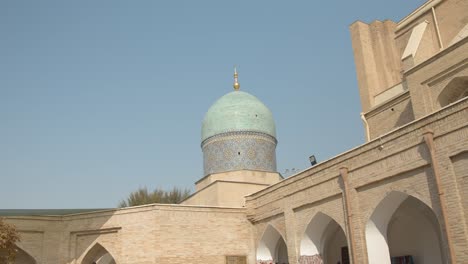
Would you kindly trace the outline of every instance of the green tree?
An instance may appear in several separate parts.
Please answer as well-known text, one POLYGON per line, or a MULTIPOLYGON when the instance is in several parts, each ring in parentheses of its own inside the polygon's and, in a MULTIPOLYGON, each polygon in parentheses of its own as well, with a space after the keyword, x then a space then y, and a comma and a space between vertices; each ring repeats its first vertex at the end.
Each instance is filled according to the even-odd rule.
POLYGON ((18 232, 14 226, 5 222, 1 217, 0 219, 0 264, 4 264, 13 263, 17 252, 16 243, 20 241, 20 237, 18 232))
POLYGON ((180 189, 176 187, 169 191, 160 188, 156 188, 155 190, 151 192, 145 187, 144 187, 130 193, 128 197, 120 202, 118 206, 121 208, 126 207, 148 204, 156 203, 171 204, 177 204, 181 202, 190 196, 190 189, 180 189))

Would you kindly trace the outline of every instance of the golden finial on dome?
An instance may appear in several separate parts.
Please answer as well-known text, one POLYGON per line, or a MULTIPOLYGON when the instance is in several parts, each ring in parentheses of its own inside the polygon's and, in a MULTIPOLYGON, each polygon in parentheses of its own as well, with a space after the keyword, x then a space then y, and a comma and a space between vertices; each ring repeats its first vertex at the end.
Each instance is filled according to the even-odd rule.
POLYGON ((238 91, 240 88, 240 84, 238 82, 238 75, 236 65, 234 68, 234 85, 233 83, 234 90, 238 91))

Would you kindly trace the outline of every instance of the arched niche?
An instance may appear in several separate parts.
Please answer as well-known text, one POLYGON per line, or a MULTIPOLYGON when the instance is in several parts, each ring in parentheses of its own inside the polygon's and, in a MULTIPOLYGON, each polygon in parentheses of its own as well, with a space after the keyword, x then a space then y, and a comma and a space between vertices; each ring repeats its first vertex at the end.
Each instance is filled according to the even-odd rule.
POLYGON ((444 258, 442 248, 440 226, 436 216, 430 207, 416 198, 400 192, 393 191, 386 196, 377 206, 367 222, 365 233, 369 264, 391 264, 392 257, 397 264, 403 261, 430 264, 443 263, 444 258))
POLYGON ((81 264, 116 264, 115 260, 112 256, 101 244, 97 243, 96 242, 88 251, 81 262, 81 264))
MULTIPOLYGON (((20 247, 16 246, 16 254, 15 259, 13 263, 16 264, 35 264, 37 263, 35 259, 33 257, 20 247)), ((6 256, 6 252, 2 250, 0 250, 0 258, 2 258, 6 256)))
POLYGON ((349 258, 348 247, 346 237, 344 232, 340 225, 328 215, 318 212, 309 223, 301 240, 299 263, 330 263, 334 264, 339 262, 342 263, 349 263, 349 258))
POLYGON ((286 264, 288 263, 288 254, 286 245, 285 241, 279 232, 272 226, 268 225, 264 232, 260 241, 259 241, 256 253, 257 257, 257 264, 283 263, 286 264))
POLYGON ((461 99, 468 96, 468 76, 463 76, 461 77, 457 77, 450 81, 441 92, 438 97, 438 101, 440 106, 443 107, 461 99))

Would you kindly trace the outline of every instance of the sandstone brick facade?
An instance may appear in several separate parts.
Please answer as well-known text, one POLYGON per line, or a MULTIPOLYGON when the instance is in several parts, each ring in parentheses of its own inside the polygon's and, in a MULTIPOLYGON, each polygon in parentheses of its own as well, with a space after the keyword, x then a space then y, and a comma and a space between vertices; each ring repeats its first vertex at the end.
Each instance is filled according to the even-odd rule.
POLYGON ((369 24, 359 21, 355 22, 350 26, 363 114, 367 123, 368 138, 373 139, 414 120, 436 111, 442 107, 438 101, 440 95, 447 82, 459 76, 467 76, 466 68, 467 40, 463 37, 457 38, 457 34, 463 36, 464 29, 467 25, 468 4, 464 1, 454 0, 433 0, 427 2, 408 16, 398 23, 390 21, 375 21, 369 24))
MULTIPOLYGON (((261 239, 261 234, 267 224, 271 224, 281 232, 287 242, 290 263, 297 263, 300 249, 300 241, 309 222, 318 212, 328 215, 334 220, 349 234, 349 229, 354 229, 355 239, 353 252, 356 256, 357 263, 368 263, 365 241, 365 228, 369 218, 379 203, 392 192, 401 192, 420 200, 434 211, 443 230, 446 226, 452 230, 457 263, 468 263, 468 240, 466 210, 467 202, 466 192, 468 137, 468 100, 466 99, 450 107, 405 126, 400 129, 320 164, 300 174, 294 176, 247 197, 247 217, 255 224, 257 241, 261 239), (422 135, 429 129, 434 132, 437 157, 437 161, 443 169, 441 173, 442 185, 447 201, 449 222, 445 224, 441 212, 441 206, 428 151, 422 135), (339 171, 343 166, 349 169, 349 179, 352 190, 350 195, 352 226, 347 223, 343 190, 343 183, 339 171)), ((444 248, 447 249, 447 240, 443 238, 444 248)))
POLYGON ((14 223, 20 231, 22 240, 19 246, 35 259, 37 264, 82 263, 85 256, 98 243, 110 253, 117 263, 213 263, 224 263, 226 256, 246 256, 250 263, 255 263, 253 232, 252 225, 245 216, 245 209, 239 208, 216 208, 189 206, 165 205, 151 205, 117 210, 63 216, 9 217, 8 221, 14 223))

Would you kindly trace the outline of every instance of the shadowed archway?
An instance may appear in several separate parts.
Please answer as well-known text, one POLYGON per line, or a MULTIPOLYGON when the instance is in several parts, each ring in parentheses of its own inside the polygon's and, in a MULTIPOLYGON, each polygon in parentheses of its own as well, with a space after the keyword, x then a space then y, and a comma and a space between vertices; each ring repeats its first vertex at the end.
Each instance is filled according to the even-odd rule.
POLYGON ((418 263, 433 264, 444 263, 442 250, 440 226, 436 216, 432 210, 427 205, 416 198, 403 193, 394 191, 389 194, 378 204, 367 223, 366 228, 366 242, 368 254, 369 264, 411 263, 418 263))
POLYGON ((81 263, 82 264, 117 264, 112 256, 101 244, 97 243, 86 253, 86 254, 81 263))
MULTIPOLYGON (((37 263, 35 259, 25 251, 19 247, 16 247, 17 252, 16 253, 15 261, 12 263, 17 264, 35 264, 37 263)), ((0 251, 0 256, 3 256, 7 253, 1 250, 0 251)))
POLYGON ((256 253, 257 257, 257 264, 272 264, 270 263, 287 264, 288 262, 288 254, 286 244, 283 238, 279 232, 275 228, 270 225, 268 225, 264 232, 260 241, 258 245, 256 253))
POLYGON ((301 240, 299 263, 312 263, 316 264, 327 263, 335 264, 339 262, 344 264, 349 263, 349 257, 347 241, 344 231, 338 223, 329 216, 319 212, 312 219, 309 223, 301 240))
POLYGON ((449 104, 468 96, 468 76, 464 76, 460 77, 457 77, 450 81, 446 86, 441 92, 438 97, 438 101, 440 106, 443 107, 449 104))

